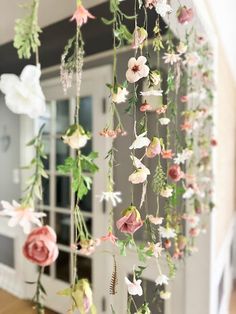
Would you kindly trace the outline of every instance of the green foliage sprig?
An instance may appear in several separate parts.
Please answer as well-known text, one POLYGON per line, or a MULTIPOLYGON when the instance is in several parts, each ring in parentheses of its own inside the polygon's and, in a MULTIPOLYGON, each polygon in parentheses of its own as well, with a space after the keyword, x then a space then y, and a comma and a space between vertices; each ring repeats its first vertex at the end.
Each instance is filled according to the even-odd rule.
POLYGON ((87 156, 80 154, 74 158, 72 157, 68 157, 65 161, 64 165, 62 165, 58 166, 58 169, 59 173, 64 174, 72 174, 72 185, 73 191, 77 194, 77 198, 81 200, 84 196, 86 196, 88 192, 91 188, 92 182, 92 178, 87 174, 89 173, 93 174, 98 171, 99 167, 95 164, 94 160, 98 157, 98 153, 94 152, 92 152, 87 156))
POLYGON ((44 169, 44 167, 43 160, 48 158, 46 157, 44 150, 44 145, 42 141, 42 134, 44 126, 44 124, 40 129, 37 136, 30 141, 27 145, 28 146, 32 146, 35 150, 35 156, 31 161, 29 165, 23 168, 26 169, 31 170, 33 173, 29 178, 27 182, 27 186, 25 190, 26 194, 22 200, 23 205, 33 205, 33 204, 36 199, 41 200, 42 198, 43 191, 42 190, 42 178, 48 178, 48 176, 44 169))
POLYGON ((29 3, 22 6, 27 9, 28 13, 24 18, 16 20, 15 29, 14 46, 17 50, 19 58, 22 59, 22 58, 29 59, 32 52, 37 54, 38 47, 40 46, 40 42, 39 35, 42 31, 38 24, 38 16, 39 0, 34 0, 29 3))

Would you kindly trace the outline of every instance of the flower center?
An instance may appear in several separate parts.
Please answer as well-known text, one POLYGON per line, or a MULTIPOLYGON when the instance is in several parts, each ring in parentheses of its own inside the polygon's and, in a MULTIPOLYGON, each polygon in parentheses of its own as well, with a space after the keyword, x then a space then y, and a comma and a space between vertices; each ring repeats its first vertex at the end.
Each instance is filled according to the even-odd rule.
POLYGON ((139 71, 139 65, 134 65, 134 67, 132 69, 133 72, 135 73, 139 71))

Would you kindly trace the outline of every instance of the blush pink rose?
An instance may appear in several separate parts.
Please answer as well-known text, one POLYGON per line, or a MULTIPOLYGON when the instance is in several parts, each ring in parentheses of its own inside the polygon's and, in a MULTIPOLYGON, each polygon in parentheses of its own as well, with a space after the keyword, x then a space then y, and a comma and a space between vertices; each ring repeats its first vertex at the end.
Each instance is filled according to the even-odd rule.
POLYGON ((177 16, 179 23, 184 24, 189 23, 192 19, 194 15, 193 10, 192 8, 188 8, 185 6, 181 6, 183 7, 180 7, 178 11, 177 16))
POLYGON ((44 227, 35 228, 28 236, 24 245, 23 249, 23 253, 26 258, 30 261, 40 266, 47 266, 52 264, 57 258, 59 253, 58 248, 56 242, 57 239, 55 231, 51 227, 47 226, 42 226, 44 227))
POLYGON ((184 174, 181 170, 180 166, 176 164, 172 165, 171 165, 168 171, 168 174, 171 179, 176 182, 183 178, 184 176, 184 174))
POLYGON ((146 155, 149 158, 154 158, 155 156, 160 154, 161 152, 161 145, 160 141, 157 137, 153 137, 153 138, 151 142, 147 148, 146 155))
POLYGON ((127 233, 132 234, 136 232, 137 230, 143 226, 143 222, 139 213, 135 206, 131 206, 124 211, 123 210, 123 215, 116 223, 117 228, 123 233, 127 233))

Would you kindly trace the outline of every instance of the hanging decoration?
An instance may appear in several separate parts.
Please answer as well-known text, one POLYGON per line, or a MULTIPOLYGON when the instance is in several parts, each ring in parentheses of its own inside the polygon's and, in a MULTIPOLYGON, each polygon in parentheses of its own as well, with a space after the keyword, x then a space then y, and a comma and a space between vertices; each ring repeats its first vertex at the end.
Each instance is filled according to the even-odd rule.
MULTIPOLYGON (((65 145, 69 145, 74 153, 72 157, 68 157, 58 170, 61 174, 71 174, 72 178, 71 189, 76 195, 75 203, 71 206, 71 239, 72 273, 70 287, 58 292, 59 295, 69 297, 72 302, 67 313, 96 313, 91 285, 87 278, 80 279, 77 258, 78 253, 89 255, 94 253, 98 245, 105 241, 110 241, 114 249, 108 252, 113 263, 110 285, 107 289, 113 296, 119 291, 117 254, 125 257, 129 250, 134 250, 137 254, 137 263, 133 267, 133 278, 124 278, 128 294, 127 313, 146 314, 151 313, 143 283, 142 274, 149 265, 146 261, 153 259, 157 268, 152 270, 157 288, 153 297, 168 300, 171 296, 168 285, 175 275, 179 261, 196 251, 195 238, 205 231, 207 218, 213 207, 212 198, 212 177, 211 150, 217 143, 212 134, 212 113, 214 82, 213 77, 211 48, 205 37, 194 28, 195 13, 193 8, 182 5, 178 0, 179 6, 176 12, 169 0, 133 0, 133 15, 123 12, 121 0, 109 0, 111 20, 94 16, 85 8, 82 0, 76 0, 76 10, 71 19, 71 23, 75 23, 75 34, 68 41, 61 58, 61 83, 65 94, 71 87, 76 89, 76 102, 74 110, 74 123, 68 127, 62 138, 65 145), (84 47, 83 28, 86 23, 99 18, 108 27, 112 27, 113 45, 113 70, 112 81, 106 84, 110 93, 109 116, 107 123, 97 136, 103 136, 105 142, 109 138, 110 148, 106 154, 107 168, 107 182, 105 191, 101 191, 98 201, 106 202, 109 207, 109 221, 106 234, 97 239, 90 234, 79 203, 90 191, 92 184, 92 175, 99 171, 95 161, 99 155, 95 152, 84 155, 81 149, 86 146, 92 136, 80 122, 80 93, 85 52, 84 47), (119 136, 128 136, 130 147, 123 147, 129 152, 132 171, 129 175, 127 184, 131 191, 129 203, 122 203, 122 192, 116 190, 114 171, 114 167, 118 165, 115 139, 119 136), (119 108, 125 104, 132 126, 133 134, 127 134, 119 108), (175 15, 175 20, 184 30, 185 35, 179 38, 171 32, 169 15, 175 15), (127 61, 118 53, 119 49, 128 45, 133 52, 133 56, 127 61), (127 71, 123 74, 122 81, 118 81, 118 58, 127 63, 127 71), (156 21, 151 34, 149 28, 149 14, 151 10, 156 10, 156 21), (155 212, 149 210, 149 190, 155 200, 155 212), (161 25, 161 17, 166 21, 166 34, 162 34, 161 25), (140 307, 136 303, 137 297, 144 296, 145 301, 140 307), (138 230, 143 232, 143 241, 135 235, 138 230), (141 186, 142 193, 137 195, 135 186, 141 186), (122 211, 117 215, 117 205, 124 207, 122 211), (133 22, 132 31, 128 27, 126 21, 133 22), (155 119, 155 130, 150 124, 155 119), (138 17, 142 11, 143 20, 138 17), (150 165, 155 165, 154 172, 150 165)), ((25 194, 19 203, 2 201, 3 210, 0 215, 9 216, 9 226, 13 227, 19 224, 28 235, 23 248, 24 257, 39 267, 38 279, 30 283, 37 286, 33 299, 38 314, 44 314, 43 298, 47 296, 42 281, 44 267, 52 264, 58 256, 55 231, 49 226, 44 225, 44 213, 35 211, 36 201, 42 199, 42 177, 48 178, 43 166, 44 146, 42 142, 43 126, 37 135, 28 145, 33 146, 36 154, 28 167, 33 174, 29 179, 25 194)), ((25 18, 16 21, 14 45, 18 52, 19 58, 29 59, 35 53, 36 65, 27 65, 19 77, 12 74, 1 75, 0 88, 5 95, 6 104, 10 110, 17 114, 25 114, 34 119, 42 115, 46 108, 44 95, 40 86, 39 37, 41 30, 38 24, 38 8, 41 0, 32 0, 27 6, 28 13, 25 18)), ((118 314, 120 310, 111 305, 112 313, 118 314)))

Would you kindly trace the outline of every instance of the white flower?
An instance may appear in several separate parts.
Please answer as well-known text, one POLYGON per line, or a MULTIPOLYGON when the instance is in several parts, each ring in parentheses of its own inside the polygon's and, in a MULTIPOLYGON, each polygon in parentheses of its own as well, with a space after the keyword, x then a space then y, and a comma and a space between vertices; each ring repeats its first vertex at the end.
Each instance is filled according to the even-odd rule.
POLYGON ((148 132, 145 132, 137 136, 136 137, 136 138, 132 144, 132 145, 128 148, 132 150, 133 149, 137 149, 141 148, 146 147, 150 144, 151 141, 145 136, 147 133, 148 132))
POLYGON ((187 189, 183 195, 182 194, 183 199, 189 199, 195 194, 194 189, 193 189, 190 187, 188 188, 187 189))
POLYGON ((171 13, 172 11, 171 5, 167 4, 167 0, 159 0, 156 5, 155 8, 156 12, 162 16, 160 17, 165 17, 167 13, 171 13))
POLYGON ((112 100, 113 102, 118 104, 124 102, 126 102, 127 95, 129 94, 128 90, 126 88, 118 87, 117 89, 117 93, 112 93, 112 100))
POLYGON ((170 119, 168 118, 160 118, 159 121, 161 125, 168 125, 170 121, 170 119))
POLYGON ((148 218, 151 223, 155 225, 159 225, 162 224, 164 218, 162 217, 156 217, 158 216, 154 217, 153 215, 147 215, 146 218, 148 218))
POLYGON ((160 294, 160 298, 164 300, 167 300, 171 298, 171 292, 167 291, 161 291, 160 294))
POLYGON ((128 65, 128 69, 126 73, 126 77, 129 82, 131 83, 135 83, 136 82, 142 78, 147 77, 149 73, 149 68, 146 64, 147 60, 146 58, 147 57, 141 56, 137 59, 133 57, 129 59, 128 65))
POLYGON ((184 164, 186 160, 187 160, 192 156, 193 152, 193 151, 187 148, 183 150, 182 153, 178 153, 176 158, 174 158, 174 162, 177 164, 182 164, 180 163, 184 164))
POLYGON ((147 176, 150 175, 150 171, 137 157, 133 156, 131 156, 132 161, 133 159, 133 164, 136 169, 131 175, 130 175, 128 180, 133 184, 137 184, 145 182, 147 180, 147 176))
POLYGON ((164 59, 164 63, 170 63, 172 65, 177 62, 181 59, 179 55, 180 54, 170 53, 165 53, 163 59, 164 59))
POLYGON ((177 52, 180 54, 184 54, 187 50, 187 45, 182 42, 181 41, 177 47, 177 52))
POLYGON ((168 198, 172 196, 173 192, 173 188, 171 186, 167 186, 167 187, 161 190, 160 195, 163 197, 168 198))
POLYGON ((161 255, 163 250, 164 250, 161 243, 159 242, 155 244, 154 243, 153 251, 153 255, 157 258, 159 258, 161 255))
POLYGON ((117 204, 122 202, 122 200, 120 196, 121 196, 121 192, 117 191, 118 192, 103 192, 101 193, 103 194, 99 195, 96 196, 100 198, 100 202, 102 202, 104 199, 107 203, 108 202, 110 201, 114 207, 118 205, 117 204))
POLYGON ((159 230, 160 234, 162 238, 171 239, 169 238, 174 238, 176 235, 176 233, 174 229, 170 228, 165 228, 161 226, 160 225, 159 230))
POLYGON ((145 92, 140 92, 140 95, 145 96, 162 96, 163 92, 163 90, 155 90, 151 89, 153 90, 143 91, 145 92))
POLYGON ((85 146, 90 138, 88 134, 85 133, 83 129, 79 126, 71 126, 73 127, 69 128, 65 135, 63 136, 62 137, 64 143, 69 145, 72 149, 79 149, 85 146))
POLYGON ((183 63, 187 63, 188 66, 193 67, 198 65, 200 61, 200 57, 197 52, 190 52, 186 54, 185 57, 185 62, 183 63))
POLYGON ((17 114, 25 114, 34 119, 38 117, 44 113, 46 109, 45 98, 42 91, 40 84, 40 79, 41 73, 40 66, 28 65, 23 69, 20 77, 13 74, 5 74, 1 75, 0 84, 0 89, 5 95, 5 99, 7 107, 13 112, 17 114))
POLYGON ((188 214, 186 213, 181 217, 186 220, 191 228, 193 228, 197 227, 200 221, 200 220, 199 216, 192 214, 188 214))
POLYGON ((136 295, 140 296, 144 293, 143 292, 141 285, 142 281, 139 279, 137 280, 134 278, 132 283, 126 276, 125 278, 125 282, 127 286, 128 290, 128 293, 131 295, 136 295))
POLYGON ((39 225, 37 226, 42 226, 42 222, 38 219, 46 216, 46 214, 44 213, 34 212, 34 209, 29 207, 24 207, 15 201, 13 199, 12 206, 9 202, 3 201, 1 201, 1 202, 3 209, 0 213, 1 216, 7 216, 11 217, 8 223, 8 226, 13 227, 15 227, 18 223, 23 229, 24 233, 28 234, 31 230, 31 225, 34 224, 39 225))
POLYGON ((169 279, 166 275, 162 274, 160 275, 159 275, 155 281, 156 285, 168 285, 168 281, 169 279))

